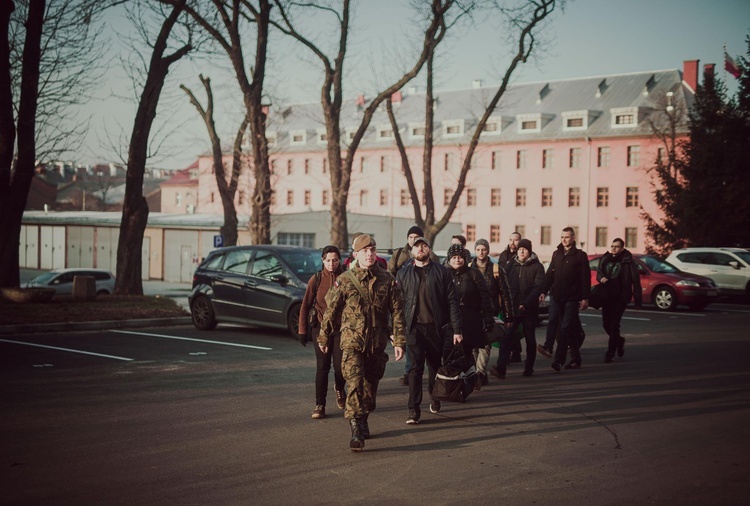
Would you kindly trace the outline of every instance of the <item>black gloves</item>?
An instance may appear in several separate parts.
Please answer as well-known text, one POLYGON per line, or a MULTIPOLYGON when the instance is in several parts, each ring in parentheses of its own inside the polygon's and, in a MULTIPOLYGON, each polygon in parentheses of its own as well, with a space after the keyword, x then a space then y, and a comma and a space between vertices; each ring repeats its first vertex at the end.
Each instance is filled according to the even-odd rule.
POLYGON ((298 340, 300 343, 302 345, 306 347, 307 338, 307 334, 298 334, 298 340))

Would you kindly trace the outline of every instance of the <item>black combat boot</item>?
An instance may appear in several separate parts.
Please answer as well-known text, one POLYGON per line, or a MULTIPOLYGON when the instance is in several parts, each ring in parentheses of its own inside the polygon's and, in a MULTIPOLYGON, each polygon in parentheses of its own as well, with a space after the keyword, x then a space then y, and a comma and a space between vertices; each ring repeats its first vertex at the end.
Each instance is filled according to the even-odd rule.
POLYGON ((358 419, 349 419, 350 423, 352 432, 352 437, 350 443, 350 450, 356 452, 364 450, 364 438, 362 432, 361 425, 361 421, 358 419))
POLYGON ((364 416, 360 421, 361 433, 363 437, 365 440, 370 438, 370 432, 368 422, 369 413, 364 415, 364 416))

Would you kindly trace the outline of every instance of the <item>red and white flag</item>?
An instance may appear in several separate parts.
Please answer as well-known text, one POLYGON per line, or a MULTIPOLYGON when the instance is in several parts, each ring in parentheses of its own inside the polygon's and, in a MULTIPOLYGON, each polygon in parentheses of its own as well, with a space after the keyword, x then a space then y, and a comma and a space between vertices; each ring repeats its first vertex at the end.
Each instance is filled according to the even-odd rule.
POLYGON ((724 66, 725 70, 735 78, 739 79, 741 73, 736 63, 732 57, 725 51, 724 54, 724 66))

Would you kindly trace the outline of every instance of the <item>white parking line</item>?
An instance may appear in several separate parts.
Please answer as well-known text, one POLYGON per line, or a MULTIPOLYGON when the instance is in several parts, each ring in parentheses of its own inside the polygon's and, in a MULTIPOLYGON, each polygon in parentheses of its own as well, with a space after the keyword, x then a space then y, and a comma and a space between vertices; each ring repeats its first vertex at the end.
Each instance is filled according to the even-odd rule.
POLYGON ((254 349, 267 351, 271 351, 272 348, 257 346, 208 340, 174 336, 139 332, 119 330, 110 330, 110 332, 117 333, 156 337, 170 339, 189 341, 237 347, 254 349))
POLYGON ((81 354, 89 355, 125 361, 131 361, 134 359, 90 352, 65 348, 43 345, 32 343, 16 341, 10 340, 0 339, 0 342, 4 342, 35 347, 45 348, 55 350, 81 354))
MULTIPOLYGON (((623 316, 622 318, 623 320, 644 321, 651 321, 651 319, 649 318, 642 318, 623 316)), ((581 316, 587 317, 602 318, 601 314, 581 313, 578 314, 581 316)))

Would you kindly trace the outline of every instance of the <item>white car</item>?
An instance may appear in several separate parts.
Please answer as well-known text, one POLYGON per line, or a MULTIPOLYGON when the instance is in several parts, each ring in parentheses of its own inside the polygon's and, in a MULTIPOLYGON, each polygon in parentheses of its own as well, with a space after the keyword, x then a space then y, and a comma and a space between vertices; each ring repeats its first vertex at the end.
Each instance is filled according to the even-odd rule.
POLYGON ((73 280, 75 276, 91 276, 95 278, 96 292, 97 295, 110 295, 114 292, 115 282, 115 278, 111 272, 103 269, 81 268, 67 268, 65 269, 56 269, 37 276, 24 285, 26 287, 53 287, 56 291, 56 295, 71 295, 73 288, 73 280))
POLYGON ((739 248, 726 248, 693 247, 673 251, 666 260, 683 271, 705 276, 714 280, 722 295, 744 295, 750 298, 750 251, 739 248))

